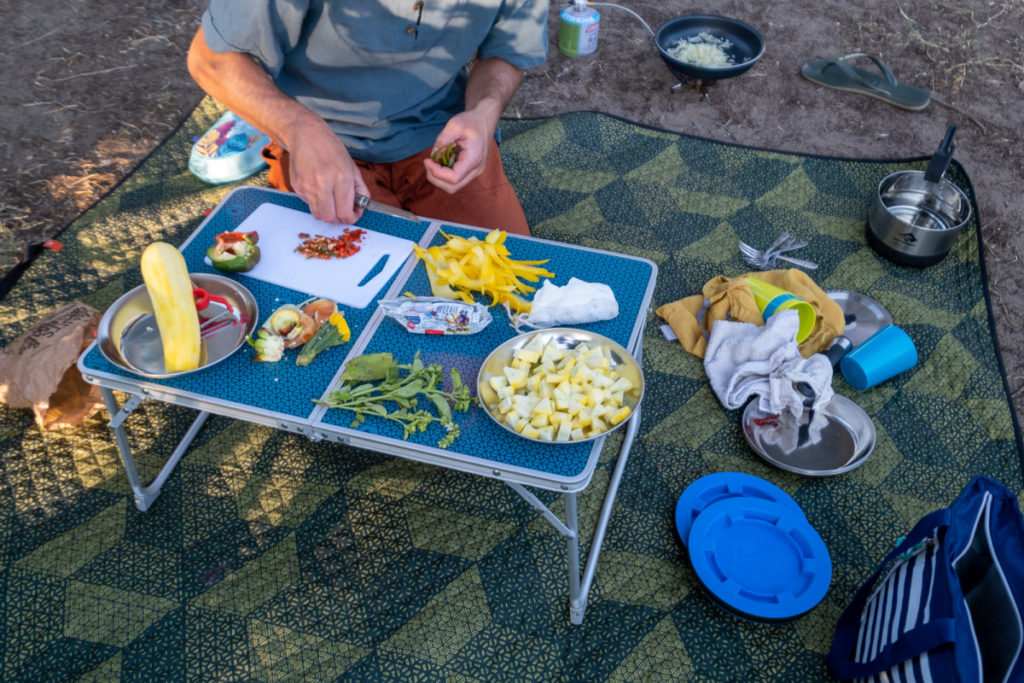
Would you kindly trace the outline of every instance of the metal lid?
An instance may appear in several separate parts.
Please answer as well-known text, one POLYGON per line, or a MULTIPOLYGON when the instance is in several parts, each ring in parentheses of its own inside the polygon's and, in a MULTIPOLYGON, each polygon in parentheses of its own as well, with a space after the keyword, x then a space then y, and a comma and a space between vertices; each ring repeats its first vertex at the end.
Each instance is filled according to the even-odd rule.
POLYGON ((877 301, 869 296, 858 292, 846 290, 827 291, 827 295, 835 301, 843 311, 846 321, 844 336, 849 338, 854 348, 865 341, 881 328, 894 323, 892 317, 885 307, 877 301))

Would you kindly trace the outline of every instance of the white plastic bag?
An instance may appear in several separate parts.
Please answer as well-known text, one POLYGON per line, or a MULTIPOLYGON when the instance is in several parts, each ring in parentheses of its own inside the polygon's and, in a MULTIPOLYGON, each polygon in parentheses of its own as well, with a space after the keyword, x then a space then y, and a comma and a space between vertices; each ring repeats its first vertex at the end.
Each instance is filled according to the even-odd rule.
POLYGON ((545 328, 563 325, 575 325, 613 319, 619 314, 619 307, 612 290, 608 285, 600 283, 589 283, 572 277, 566 285, 560 287, 553 284, 550 280, 546 280, 534 296, 529 313, 522 314, 511 318, 514 327, 545 328))

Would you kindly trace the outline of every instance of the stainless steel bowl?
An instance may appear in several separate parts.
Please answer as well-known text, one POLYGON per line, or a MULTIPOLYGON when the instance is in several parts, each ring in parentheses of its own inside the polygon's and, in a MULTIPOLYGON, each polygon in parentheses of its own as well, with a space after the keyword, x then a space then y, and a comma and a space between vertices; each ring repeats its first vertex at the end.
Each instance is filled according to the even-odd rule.
POLYGON ((492 351, 484 361, 477 376, 477 392, 484 411, 503 428, 522 438, 540 443, 568 444, 585 442, 607 435, 633 418, 644 393, 644 378, 638 363, 623 347, 607 337, 583 330, 571 328, 552 328, 525 333, 508 340, 492 351), (630 417, 605 431, 582 439, 563 441, 552 441, 526 436, 513 429, 502 417, 498 409, 499 399, 490 382, 491 377, 504 376, 504 368, 512 363, 515 352, 524 347, 536 338, 540 338, 542 345, 553 344, 561 350, 573 349, 583 343, 593 347, 605 347, 609 352, 611 367, 615 374, 627 378, 634 387, 624 395, 624 404, 632 410, 630 417))
MULTIPOLYGON (((766 461, 784 470, 813 477, 833 476, 847 472, 864 464, 872 452, 876 442, 876 429, 869 415, 853 401, 837 393, 833 399, 819 408, 817 412, 827 420, 817 440, 790 447, 785 446, 786 440, 780 433, 788 428, 759 410, 757 398, 748 403, 742 417, 743 434, 749 446, 766 461)), ((789 431, 795 430, 790 424, 789 431)))
POLYGON ((870 211, 866 233, 869 242, 873 248, 886 258, 902 265, 923 266, 934 264, 944 258, 971 217, 971 204, 965 192, 945 178, 935 182, 927 180, 923 171, 905 170, 893 173, 882 180, 870 211))
POLYGON ((234 312, 225 314, 211 332, 202 338, 200 365, 194 370, 172 373, 166 371, 163 359, 163 347, 156 325, 151 301, 145 285, 141 285, 124 294, 111 305, 101 318, 97 332, 97 344, 104 357, 114 365, 126 371, 149 378, 164 379, 196 372, 215 365, 236 351, 255 330, 259 318, 258 307, 252 293, 236 281, 217 274, 191 273, 190 277, 195 286, 203 288, 210 294, 225 298, 231 305, 234 312))

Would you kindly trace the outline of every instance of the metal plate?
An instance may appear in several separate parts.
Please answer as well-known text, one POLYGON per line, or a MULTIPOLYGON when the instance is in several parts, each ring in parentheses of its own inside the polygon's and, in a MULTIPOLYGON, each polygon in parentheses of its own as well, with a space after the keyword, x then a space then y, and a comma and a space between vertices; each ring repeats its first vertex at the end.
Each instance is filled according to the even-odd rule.
POLYGON ((774 431, 780 428, 777 422, 773 422, 768 415, 760 410, 756 399, 749 403, 744 411, 742 422, 743 433, 750 447, 768 462, 782 469, 809 476, 833 476, 855 469, 865 462, 873 450, 876 440, 876 429, 869 415, 853 401, 836 393, 833 399, 816 411, 827 419, 827 424, 822 428, 820 440, 789 450, 783 450, 773 439, 774 431))
POLYGON ((236 351, 253 332, 258 324, 258 307, 252 294, 243 286, 230 278, 214 274, 190 273, 190 277, 195 286, 228 300, 235 312, 222 326, 201 341, 200 366, 195 370, 173 373, 166 372, 163 359, 163 347, 155 322, 151 300, 144 284, 129 291, 112 304, 102 316, 97 332, 97 344, 101 352, 109 362, 126 371, 149 378, 164 379, 187 374, 213 366, 236 351))
POLYGON ((858 292, 846 290, 836 290, 825 292, 842 308, 846 321, 844 335, 849 339, 854 347, 858 346, 883 327, 893 324, 893 318, 884 306, 869 296, 858 292))
POLYGON ((553 328, 525 333, 503 343, 490 353, 484 361, 477 376, 477 393, 484 411, 503 428, 521 438, 539 443, 552 444, 574 444, 592 440, 606 435, 628 422, 636 413, 636 408, 642 397, 644 389, 644 380, 642 372, 635 359, 620 345, 607 337, 580 329, 570 328, 553 328), (553 344, 561 350, 573 349, 583 343, 593 347, 606 347, 610 356, 611 368, 616 374, 629 380, 634 388, 624 395, 624 403, 632 412, 629 418, 601 433, 582 439, 563 441, 551 441, 525 436, 514 429, 503 419, 497 408, 499 399, 490 382, 491 377, 504 376, 504 368, 511 364, 516 351, 525 346, 538 337, 542 345, 553 344))

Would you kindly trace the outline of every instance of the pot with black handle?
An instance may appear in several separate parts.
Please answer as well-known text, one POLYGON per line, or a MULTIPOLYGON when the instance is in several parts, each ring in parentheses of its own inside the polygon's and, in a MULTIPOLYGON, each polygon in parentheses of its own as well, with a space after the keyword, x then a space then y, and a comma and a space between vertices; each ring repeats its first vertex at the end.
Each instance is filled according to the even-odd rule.
POLYGON ((882 256, 900 265, 927 266, 941 261, 951 249, 958 236, 970 219, 972 211, 969 199, 962 189, 943 177, 953 155, 955 126, 949 126, 944 139, 933 156, 926 171, 906 170, 893 173, 881 180, 869 216, 866 231, 867 241, 882 256))

